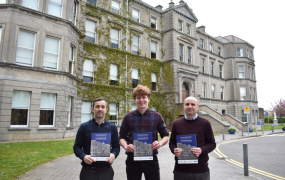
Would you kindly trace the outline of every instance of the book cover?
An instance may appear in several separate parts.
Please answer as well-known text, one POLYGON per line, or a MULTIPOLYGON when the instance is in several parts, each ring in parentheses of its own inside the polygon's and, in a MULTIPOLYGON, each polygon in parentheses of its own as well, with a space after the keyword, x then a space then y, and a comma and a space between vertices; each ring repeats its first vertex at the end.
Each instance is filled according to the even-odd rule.
POLYGON ((152 134, 151 132, 147 132, 145 133, 134 133, 133 136, 133 144, 135 148, 134 153, 134 160, 136 161, 153 160, 153 156, 152 143, 153 143, 152 138, 152 134))
POLYGON ((191 148, 196 147, 197 147, 196 136, 195 134, 191 134, 187 135, 178 135, 176 136, 177 144, 177 148, 182 148, 183 150, 183 151, 179 157, 178 160, 178 164, 198 164, 198 157, 197 157, 191 152, 191 148))
POLYGON ((111 133, 92 133, 91 136, 91 144, 90 155, 94 160, 99 161, 107 161, 110 156, 110 151, 111 137, 111 133))

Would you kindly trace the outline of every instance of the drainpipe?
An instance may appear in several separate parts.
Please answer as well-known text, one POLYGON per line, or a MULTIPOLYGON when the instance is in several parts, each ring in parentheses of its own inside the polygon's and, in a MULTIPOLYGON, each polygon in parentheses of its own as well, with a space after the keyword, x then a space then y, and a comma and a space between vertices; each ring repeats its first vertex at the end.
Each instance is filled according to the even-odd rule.
MULTIPOLYGON (((209 102, 211 106, 212 93, 211 84, 211 77, 210 79, 211 69, 209 57, 209 52, 207 52, 207 59, 208 63, 209 75, 208 81, 209 83, 209 87, 210 99, 209 102)), ((208 36, 207 38, 207 44, 206 42, 207 46, 207 50, 209 46, 208 36)))
MULTIPOLYGON (((126 46, 125 48, 127 49, 125 49, 127 53, 128 41, 128 21, 129 5, 129 0, 125 1, 127 2, 127 6, 126 21, 126 46)), ((126 80, 125 84, 126 88, 127 89, 128 85, 127 87, 128 74, 127 70, 128 66, 128 57, 126 52, 126 64, 125 66, 126 70, 125 72, 126 80)), ((125 107, 126 105, 126 111, 127 109, 127 103, 128 105, 127 96, 127 91, 126 89, 125 95, 126 103, 125 107)))

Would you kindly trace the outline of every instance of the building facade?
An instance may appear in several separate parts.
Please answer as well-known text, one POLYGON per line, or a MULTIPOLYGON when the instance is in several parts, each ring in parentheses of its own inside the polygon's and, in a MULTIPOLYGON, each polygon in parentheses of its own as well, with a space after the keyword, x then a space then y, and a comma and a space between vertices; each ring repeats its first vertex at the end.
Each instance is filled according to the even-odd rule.
POLYGON ((196 27, 198 20, 194 13, 184 1, 180 1, 176 6, 172 1, 163 11, 161 6, 152 7, 140 0, 32 0, 0 0, 0 125, 1 141, 73 138, 80 124, 88 120, 93 116, 91 112, 91 102, 96 98, 106 98, 109 110, 106 118, 119 126, 121 120, 126 113, 137 108, 132 98, 132 90, 139 84, 147 85, 152 91, 152 95, 149 107, 161 113, 167 125, 171 126, 171 122, 181 113, 183 101, 187 96, 195 96, 204 107, 203 111, 211 110, 220 115, 230 115, 239 121, 254 124, 258 118, 258 109, 255 70, 255 63, 253 53, 254 46, 236 36, 214 37, 206 33, 204 26, 196 27), (244 108, 249 106, 249 110, 245 112, 244 108))

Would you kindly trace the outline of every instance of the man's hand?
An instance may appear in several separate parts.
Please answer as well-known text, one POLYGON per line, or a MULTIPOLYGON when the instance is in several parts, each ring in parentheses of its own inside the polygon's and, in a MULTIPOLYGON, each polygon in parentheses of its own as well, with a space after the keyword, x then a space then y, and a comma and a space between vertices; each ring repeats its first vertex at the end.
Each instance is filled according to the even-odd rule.
POLYGON ((152 144, 152 149, 154 150, 158 149, 162 146, 160 142, 156 141, 155 140, 152 144))
POLYGON ((178 157, 180 156, 183 151, 183 149, 181 148, 175 148, 174 151, 175 156, 178 157))
POLYGON ((115 155, 112 153, 110 153, 110 157, 109 158, 106 162, 110 163, 111 165, 113 163, 115 159, 115 155))
POLYGON ((196 157, 200 157, 199 156, 202 152, 203 151, 199 148, 191 148, 191 152, 193 152, 193 153, 196 157))
POLYGON ((123 148, 127 151, 125 152, 134 152, 135 148, 133 145, 134 144, 130 144, 125 147, 123 148))
POLYGON ((91 164, 94 162, 96 162, 90 155, 86 155, 85 157, 84 155, 84 161, 85 163, 90 165, 91 164))

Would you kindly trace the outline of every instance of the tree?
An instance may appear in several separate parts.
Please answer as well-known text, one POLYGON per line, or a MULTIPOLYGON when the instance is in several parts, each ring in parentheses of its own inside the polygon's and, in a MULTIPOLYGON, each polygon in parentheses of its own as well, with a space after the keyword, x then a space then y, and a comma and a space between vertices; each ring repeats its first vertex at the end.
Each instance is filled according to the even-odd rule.
POLYGON ((281 99, 274 104, 276 105, 272 105, 273 107, 272 111, 276 113, 277 117, 285 117, 285 100, 281 99))

